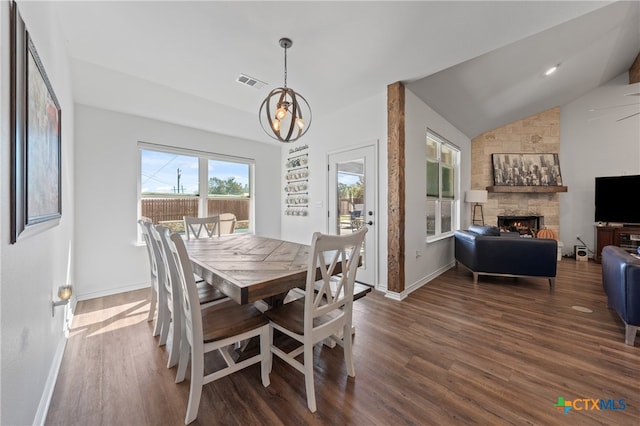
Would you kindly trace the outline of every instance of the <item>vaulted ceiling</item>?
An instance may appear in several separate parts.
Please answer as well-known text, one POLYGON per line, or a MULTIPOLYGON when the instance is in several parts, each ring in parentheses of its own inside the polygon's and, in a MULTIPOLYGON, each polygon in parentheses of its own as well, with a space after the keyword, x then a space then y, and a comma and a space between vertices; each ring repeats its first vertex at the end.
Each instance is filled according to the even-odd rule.
POLYGON ((639 2, 543 2, 539 1, 403 2, 329 2, 112 1, 56 2, 51 4, 65 38, 71 65, 75 102, 264 142, 273 143, 261 130, 256 113, 268 91, 283 84, 283 51, 277 40, 286 35, 295 43, 288 53, 288 85, 304 95, 312 106, 315 122, 333 111, 386 91, 386 85, 400 80, 469 137, 528 114, 563 104, 628 69, 640 47, 639 2), (269 84, 259 90, 235 82, 241 72, 269 84), (551 64, 561 64, 553 79, 542 78, 542 72, 551 64))

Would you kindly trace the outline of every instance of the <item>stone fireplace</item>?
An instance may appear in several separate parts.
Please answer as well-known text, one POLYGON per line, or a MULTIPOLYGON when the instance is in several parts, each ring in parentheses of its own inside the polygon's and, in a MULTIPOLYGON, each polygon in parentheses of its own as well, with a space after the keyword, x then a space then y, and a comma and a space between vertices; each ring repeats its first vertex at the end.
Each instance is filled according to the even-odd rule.
MULTIPOLYGON (((471 149, 472 153, 471 164, 471 189, 486 189, 494 185, 491 155, 497 153, 560 153, 560 108, 556 107, 490 131, 481 134, 472 140, 471 149)), ((548 228, 560 235, 559 223, 560 209, 560 193, 554 192, 539 192, 531 191, 526 188, 511 187, 503 191, 489 191, 488 200, 483 209, 486 224, 498 226, 497 217, 536 217, 543 218, 543 222, 534 224, 536 229, 548 228)), ((562 165, 562 157, 559 164, 562 165)))

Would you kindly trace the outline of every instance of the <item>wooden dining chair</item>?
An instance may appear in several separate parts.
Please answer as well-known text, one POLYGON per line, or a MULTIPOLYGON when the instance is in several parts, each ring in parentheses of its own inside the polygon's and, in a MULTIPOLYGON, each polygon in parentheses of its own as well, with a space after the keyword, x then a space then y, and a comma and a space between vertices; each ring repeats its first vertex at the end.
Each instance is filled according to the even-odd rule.
MULTIPOLYGON (((367 228, 364 227, 354 233, 340 236, 314 233, 311 245, 312 252, 308 262, 305 295, 302 299, 298 299, 265 312, 270 321, 270 344, 271 353, 276 355, 305 375, 305 383, 308 409, 312 412, 316 412, 316 403, 314 386, 313 349, 315 345, 329 339, 344 347, 344 356, 348 375, 355 378, 355 373, 352 350, 352 310, 355 280, 360 254, 367 228), (274 330, 278 330, 302 344, 295 349, 287 352, 274 344, 273 337, 274 330), (342 274, 333 275, 339 271, 336 267, 340 263, 342 274), (295 359, 303 353, 303 363, 295 359)), ((269 372, 273 357, 269 356, 269 372)))
POLYGON ((210 238, 216 236, 220 236, 221 232, 220 227, 220 217, 217 215, 204 218, 185 216, 183 217, 185 233, 187 239, 193 238, 197 239, 205 236, 210 238))
POLYGON ((202 392, 202 386, 260 361, 262 383, 266 388, 270 384, 268 364, 269 354, 269 321, 253 304, 238 305, 234 300, 201 309, 190 260, 183 241, 180 235, 173 233, 168 240, 171 261, 175 264, 180 284, 180 297, 184 334, 180 347, 180 355, 176 383, 182 382, 185 378, 187 365, 191 363, 190 392, 184 424, 188 424, 196 419, 202 392), (249 358, 236 363, 232 353, 234 345, 256 336, 260 336, 260 353, 249 358), (204 353, 219 351, 227 366, 219 370, 204 375, 204 353))
MULTIPOLYGON (((182 321, 182 317, 179 294, 180 288, 180 284, 177 270, 174 262, 170 261, 168 241, 171 231, 165 226, 158 225, 152 228, 151 233, 160 249, 164 269, 166 278, 165 282, 166 292, 165 298, 171 319, 169 328, 170 342, 168 349, 169 359, 166 367, 170 368, 176 365, 179 359, 179 347, 182 336, 183 330, 181 326, 182 321)), ((227 296, 211 285, 205 282, 196 282, 199 302, 202 308, 214 305, 229 300, 227 296)), ((168 341, 166 336, 163 343, 168 341)))
POLYGON ((235 228, 237 220, 235 214, 231 213, 222 213, 219 215, 220 229, 220 234, 223 235, 228 234, 232 234, 235 232, 235 228))
POLYGON ((151 297, 149 312, 147 321, 152 321, 155 319, 152 335, 155 336, 161 335, 162 327, 165 322, 165 312, 163 308, 166 304, 162 290, 159 285, 163 278, 159 276, 157 251, 155 243, 151 237, 150 228, 154 225, 150 222, 142 219, 138 221, 147 250, 150 265, 151 297))

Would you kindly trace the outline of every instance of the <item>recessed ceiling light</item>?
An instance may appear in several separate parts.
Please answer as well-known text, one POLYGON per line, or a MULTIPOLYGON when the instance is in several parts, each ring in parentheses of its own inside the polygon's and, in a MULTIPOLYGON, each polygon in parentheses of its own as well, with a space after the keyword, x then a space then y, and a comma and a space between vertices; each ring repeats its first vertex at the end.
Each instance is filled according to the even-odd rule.
POLYGON ((557 65, 550 68, 545 72, 545 76, 548 76, 552 74, 557 71, 559 65, 557 65))

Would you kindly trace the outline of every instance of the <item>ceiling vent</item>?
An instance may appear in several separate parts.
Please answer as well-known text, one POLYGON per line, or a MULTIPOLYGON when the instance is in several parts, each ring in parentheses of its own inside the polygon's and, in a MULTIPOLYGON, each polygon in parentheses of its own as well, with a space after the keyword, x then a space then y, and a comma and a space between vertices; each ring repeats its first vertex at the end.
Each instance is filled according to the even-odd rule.
POLYGON ((258 89, 264 88, 263 87, 268 84, 252 77, 248 76, 244 74, 240 74, 237 78, 236 81, 244 85, 245 85, 258 89))

